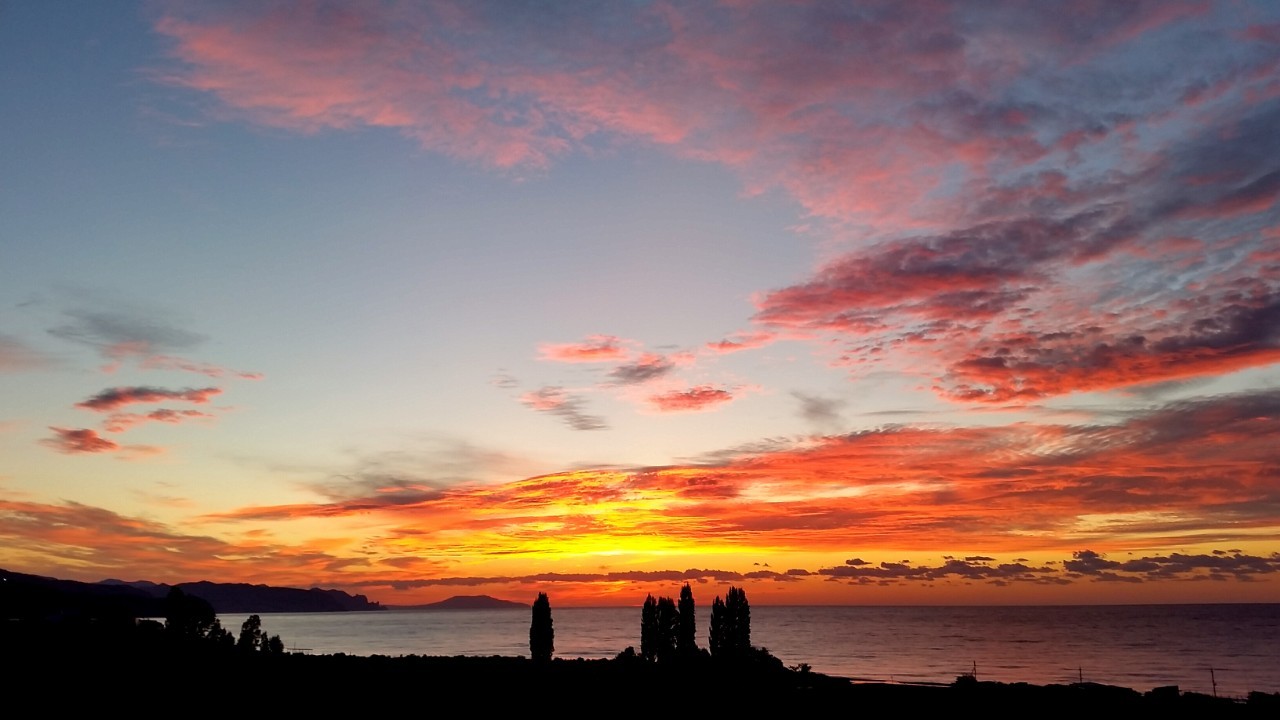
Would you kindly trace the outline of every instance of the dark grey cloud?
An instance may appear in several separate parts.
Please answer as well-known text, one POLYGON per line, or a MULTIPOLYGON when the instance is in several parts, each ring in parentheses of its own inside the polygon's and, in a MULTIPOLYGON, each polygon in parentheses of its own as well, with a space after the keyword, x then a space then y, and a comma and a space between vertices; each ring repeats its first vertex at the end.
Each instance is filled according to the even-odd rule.
POLYGON ((568 394, 564 389, 556 386, 548 386, 525 394, 520 398, 524 404, 532 409, 560 417, 571 429, 584 431, 608 429, 608 425, 603 417, 589 414, 583 410, 584 404, 582 398, 568 394))
POLYGON ((799 415, 804 419, 824 429, 829 429, 837 426, 841 423, 840 409, 846 404, 844 400, 824 398, 797 391, 791 393, 800 403, 799 415))
POLYGON ((1264 557, 1246 555, 1237 550, 1198 555, 1175 554, 1138 558, 1122 563, 1106 560, 1093 550, 1073 552, 1073 560, 1048 562, 1038 567, 1027 565, 1021 558, 1011 563, 953 558, 938 565, 916 564, 908 562, 885 562, 875 565, 854 559, 843 566, 810 570, 795 567, 783 573, 765 570, 743 573, 725 570, 703 569, 577 573, 541 573, 528 575, 365 580, 352 584, 364 587, 388 587, 399 590, 438 586, 476 586, 517 583, 524 584, 635 582, 647 583, 772 581, 777 582, 800 582, 802 577, 819 576, 831 581, 887 586, 901 583, 926 584, 950 580, 957 580, 1007 586, 1019 583, 1065 585, 1082 581, 1138 583, 1158 581, 1235 580, 1245 582, 1257 580, 1261 576, 1280 572, 1280 552, 1264 557))
POLYGON ((137 314, 103 311, 72 310, 65 312, 68 322, 49 329, 48 333, 55 337, 93 347, 108 357, 119 357, 123 355, 148 355, 160 353, 187 350, 205 341, 205 336, 169 324, 157 318, 150 318, 137 314))
POLYGON ((645 354, 636 361, 617 366, 608 374, 617 384, 628 385, 640 384, 666 375, 675 368, 675 364, 665 357, 659 355, 645 354))

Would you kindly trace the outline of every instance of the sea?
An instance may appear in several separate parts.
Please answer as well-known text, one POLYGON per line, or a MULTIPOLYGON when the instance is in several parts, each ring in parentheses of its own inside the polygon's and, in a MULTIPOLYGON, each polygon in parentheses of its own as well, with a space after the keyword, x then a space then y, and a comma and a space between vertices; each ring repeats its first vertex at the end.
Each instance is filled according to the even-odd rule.
MULTIPOLYGON (((909 683, 950 683, 963 674, 975 674, 979 680, 1040 685, 1090 682, 1127 687, 1140 691, 1173 685, 1181 690, 1243 699, 1252 691, 1280 693, 1280 604, 1216 604, 1198 605, 912 607, 820 606, 751 606, 751 644, 765 648, 789 667, 809 666, 813 671, 868 682, 909 683)), ((264 632, 281 637, 288 650, 313 654, 475 656, 528 656, 529 610, 388 610, 372 612, 259 614, 264 632)), ((640 607, 560 608, 553 608, 555 658, 612 658, 629 646, 639 650, 640 607)), ((699 646, 704 645, 709 629, 709 608, 698 608, 699 646)), ((222 625, 236 633, 247 614, 222 614, 222 625)))

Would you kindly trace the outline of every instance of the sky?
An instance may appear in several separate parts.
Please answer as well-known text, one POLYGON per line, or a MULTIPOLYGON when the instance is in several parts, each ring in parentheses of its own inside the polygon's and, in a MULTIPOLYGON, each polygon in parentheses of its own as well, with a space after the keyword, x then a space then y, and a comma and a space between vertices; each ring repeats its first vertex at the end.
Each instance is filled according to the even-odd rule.
POLYGON ((641 2, 88 2, 14 0, 0 4, 0 568, 76 580, 217 581, 340 589, 395 606, 479 593, 526 601, 545 591, 554 605, 635 605, 690 583, 704 603, 735 585, 762 604, 1044 604, 1280 601, 1280 5, 1273 2, 641 2))

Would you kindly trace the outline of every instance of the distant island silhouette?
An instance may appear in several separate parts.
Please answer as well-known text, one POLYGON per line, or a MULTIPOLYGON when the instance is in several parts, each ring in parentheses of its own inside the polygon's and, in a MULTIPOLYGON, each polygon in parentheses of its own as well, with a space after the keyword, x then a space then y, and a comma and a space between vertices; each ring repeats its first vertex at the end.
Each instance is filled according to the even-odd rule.
POLYGON ((486 595, 457 595, 438 602, 414 605, 400 605, 386 606, 392 610, 477 610, 500 609, 528 609, 530 604, 496 598, 486 595))
POLYGON ((21 615, 24 608, 49 613, 76 613, 90 607, 109 607, 118 613, 138 617, 157 617, 163 615, 163 600, 172 588, 176 587, 209 603, 217 613, 332 612, 385 610, 383 605, 362 595, 351 595, 340 590, 315 588, 305 589, 241 583, 190 582, 171 585, 142 580, 129 582, 113 579, 90 583, 11 572, 0 568, 0 581, 3 585, 5 606, 21 615))

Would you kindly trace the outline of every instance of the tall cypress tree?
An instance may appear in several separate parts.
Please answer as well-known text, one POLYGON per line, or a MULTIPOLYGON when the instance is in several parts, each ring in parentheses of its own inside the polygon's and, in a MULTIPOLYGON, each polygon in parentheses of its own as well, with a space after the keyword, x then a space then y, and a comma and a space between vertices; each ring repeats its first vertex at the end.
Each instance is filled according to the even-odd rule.
POLYGON ((649 662, 656 659, 658 639, 658 629, 657 602, 652 595, 648 594, 642 607, 641 630, 641 657, 649 662))
POLYGON ((550 662, 554 649, 554 632, 549 599, 546 593, 540 593, 532 606, 532 616, 529 639, 531 656, 534 661, 550 662))
POLYGON ((656 635, 655 658, 661 662, 668 662, 674 659, 676 651, 677 636, 679 623, 679 614, 674 600, 669 597, 658 598, 656 609, 656 622, 657 630, 656 635))
POLYGON ((713 601, 710 620, 709 645, 710 652, 714 658, 721 659, 727 656, 728 649, 727 638, 728 621, 725 604, 717 595, 713 601))
POLYGON ((695 605, 690 585, 686 582, 681 590, 678 608, 679 622, 679 627, 676 638, 676 645, 678 653, 682 656, 694 655, 697 651, 695 605))
POLYGON ((727 638, 731 654, 740 657, 746 656, 751 649, 750 628, 750 611, 745 591, 731 586, 726 597, 725 605, 730 624, 727 638))

